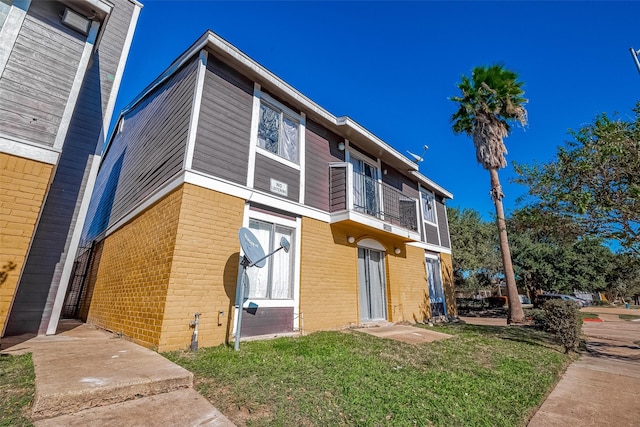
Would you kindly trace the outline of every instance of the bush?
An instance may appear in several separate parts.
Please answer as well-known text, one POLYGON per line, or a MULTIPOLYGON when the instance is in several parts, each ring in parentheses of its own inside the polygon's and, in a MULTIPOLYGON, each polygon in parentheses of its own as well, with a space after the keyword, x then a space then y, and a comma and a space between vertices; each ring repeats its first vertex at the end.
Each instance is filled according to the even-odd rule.
POLYGON ((524 309, 525 317, 532 320, 535 327, 544 330, 548 330, 547 325, 547 321, 546 313, 542 309, 534 308, 532 309, 524 309))
POLYGON ((579 314, 579 308, 573 301, 555 300, 548 300, 543 305, 543 309, 545 316, 545 323, 544 328, 555 335, 557 342, 565 348, 565 354, 579 346, 582 325, 582 321, 579 314))

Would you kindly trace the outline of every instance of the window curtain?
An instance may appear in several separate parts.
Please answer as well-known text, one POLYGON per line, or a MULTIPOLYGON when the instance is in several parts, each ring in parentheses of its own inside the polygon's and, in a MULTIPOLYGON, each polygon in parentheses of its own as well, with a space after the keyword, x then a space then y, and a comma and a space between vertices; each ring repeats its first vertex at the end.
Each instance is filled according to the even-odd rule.
MULTIPOLYGON (((292 253, 291 248, 288 253, 283 250, 278 251, 273 257, 272 281, 271 296, 272 299, 287 299, 291 298, 291 275, 292 266, 291 259, 292 253)), ((279 246, 282 237, 286 238, 292 244, 292 231, 281 227, 276 226, 273 251, 279 246)))
MULTIPOLYGON (((249 281, 249 298, 267 298, 268 294, 268 281, 270 264, 267 259, 265 266, 261 268, 255 266, 247 269, 247 274, 249 281)), ((271 242, 271 225, 256 221, 250 221, 249 227, 261 245, 265 252, 265 255, 270 252, 271 242)))
POLYGON ((282 144, 282 157, 293 162, 297 162, 298 158, 297 152, 298 146, 298 124, 294 121, 285 116, 284 115, 283 121, 282 144))

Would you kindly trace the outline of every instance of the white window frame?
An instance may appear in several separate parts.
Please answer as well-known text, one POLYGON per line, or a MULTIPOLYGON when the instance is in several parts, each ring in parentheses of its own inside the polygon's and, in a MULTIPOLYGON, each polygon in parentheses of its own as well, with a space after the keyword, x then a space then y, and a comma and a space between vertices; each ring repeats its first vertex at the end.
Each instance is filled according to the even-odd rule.
MULTIPOLYGON (((293 299, 283 300, 274 300, 252 299, 248 298, 243 304, 243 308, 248 308, 251 306, 256 306, 265 308, 272 307, 293 307, 293 330, 297 332, 300 328, 300 273, 301 251, 301 217, 297 217, 295 220, 289 219, 259 211, 251 210, 249 203, 245 204, 243 219, 243 226, 248 228, 250 219, 255 219, 291 228, 294 230, 291 244, 294 256, 293 263, 293 299)), ((238 316, 234 316, 234 322, 233 333, 236 334, 238 316)), ((240 247, 240 259, 243 255, 242 250, 240 247)))
POLYGON ((437 222, 436 203, 435 193, 421 186, 420 191, 420 201, 421 205, 422 217, 423 221, 427 223, 432 225, 437 226, 437 222), (433 215, 433 221, 428 219, 427 220, 425 209, 425 194, 431 195, 431 210, 433 215))
MULTIPOLYGON (((293 256, 292 299, 258 299, 248 298, 243 307, 248 308, 251 303, 255 304, 261 307, 294 307, 294 319, 298 319, 300 276, 300 250, 301 218, 295 220, 289 219, 259 211, 251 210, 246 203, 243 226, 249 228, 249 220, 256 220, 270 223, 290 228, 293 232, 291 244, 291 248, 293 256)), ((265 247, 264 251, 269 251, 265 247)))
MULTIPOLYGON (((285 298, 275 298, 272 296, 273 290, 273 276, 274 272, 273 259, 273 255, 265 260, 265 267, 268 267, 268 274, 266 286, 266 297, 252 297, 256 301, 282 301, 293 300, 293 292, 294 262, 293 258, 294 254, 292 252, 289 264, 289 271, 288 296, 285 298)), ((252 230, 251 226, 251 222, 267 225, 270 229, 270 239, 269 246, 263 248, 266 256, 277 248, 279 243, 274 240, 278 228, 287 230, 291 232, 291 240, 295 235, 295 228, 255 218, 253 215, 250 215, 249 222, 249 229, 252 230)), ((293 247, 293 242, 289 242, 293 247)))
MULTIPOLYGON (((255 146, 256 152, 295 169, 300 170, 300 166, 303 161, 304 143, 304 137, 305 119, 303 115, 292 110, 265 93, 260 92, 256 111, 253 113, 256 115, 255 138, 255 146), (297 138, 297 160, 294 162, 259 146, 258 136, 260 117, 260 107, 263 103, 275 110, 279 110, 282 118, 283 114, 297 123, 297 129, 298 133, 297 138)), ((278 143, 280 145, 280 134, 278 143)), ((280 131, 283 129, 280 126, 280 131)))

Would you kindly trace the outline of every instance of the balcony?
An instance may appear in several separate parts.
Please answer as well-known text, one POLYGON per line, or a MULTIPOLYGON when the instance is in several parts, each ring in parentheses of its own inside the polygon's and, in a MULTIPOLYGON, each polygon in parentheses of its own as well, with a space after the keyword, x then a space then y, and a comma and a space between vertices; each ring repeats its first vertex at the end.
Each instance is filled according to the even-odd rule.
POLYGON ((420 241, 420 236, 418 228, 418 201, 415 197, 405 194, 396 188, 369 176, 353 171, 351 163, 330 163, 330 201, 331 223, 351 221, 394 234, 403 238, 407 241, 420 241))

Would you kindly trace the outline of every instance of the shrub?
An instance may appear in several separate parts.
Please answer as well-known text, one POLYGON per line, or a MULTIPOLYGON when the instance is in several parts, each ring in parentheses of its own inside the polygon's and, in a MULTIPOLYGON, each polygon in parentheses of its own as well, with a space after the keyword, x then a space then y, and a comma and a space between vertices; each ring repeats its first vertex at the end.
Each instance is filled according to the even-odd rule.
POLYGON ((582 322, 579 313, 579 308, 573 301, 555 300, 548 300, 543 305, 543 309, 545 316, 545 329, 554 334, 558 343, 562 345, 565 350, 565 354, 577 347, 580 341, 582 322))
POLYGON ((534 308, 532 309, 525 309, 524 311, 527 318, 532 320, 535 327, 543 330, 547 330, 546 313, 541 309, 534 308))

